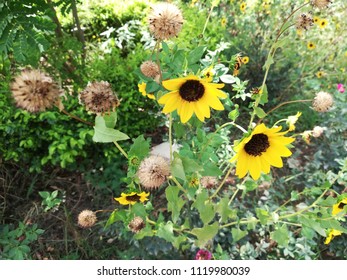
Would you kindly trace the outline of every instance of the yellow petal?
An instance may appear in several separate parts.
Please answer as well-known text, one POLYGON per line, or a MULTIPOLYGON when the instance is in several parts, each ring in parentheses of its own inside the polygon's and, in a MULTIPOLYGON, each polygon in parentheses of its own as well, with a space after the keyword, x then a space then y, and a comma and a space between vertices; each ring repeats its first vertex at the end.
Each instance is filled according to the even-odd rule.
POLYGON ((181 102, 182 104, 182 102, 178 96, 178 95, 172 94, 171 95, 166 101, 166 103, 162 111, 163 111, 164 114, 169 113, 177 109, 181 102))
POLYGON ((249 166, 249 170, 250 174, 254 180, 255 180, 259 179, 261 172, 261 163, 259 157, 252 157, 251 165, 249 166))
POLYGON ((210 94, 207 92, 206 92, 203 97, 201 101, 206 103, 211 107, 216 110, 224 110, 224 106, 223 105, 217 97, 212 94, 210 94))
MULTIPOLYGON (((226 98, 227 96, 223 91, 216 89, 219 87, 214 87, 219 84, 209 84, 203 83, 206 90, 206 92, 207 92, 216 96, 220 98, 226 98)), ((222 84, 223 86, 225 85, 223 84, 222 84)), ((219 88, 221 88, 220 86, 219 88)))
POLYGON ((194 111, 196 115, 201 122, 204 122, 205 117, 204 113, 198 105, 198 104, 202 104, 203 103, 196 102, 192 104, 194 105, 194 111))
POLYGON ((250 157, 245 151, 240 151, 239 154, 236 167, 236 172, 235 174, 240 178, 242 178, 247 174, 250 163, 249 161, 250 157))
POLYGON ((188 102, 184 102, 186 101, 182 102, 182 106, 181 106, 179 114, 180 114, 180 118, 182 123, 186 123, 192 116, 193 112, 193 105, 192 105, 188 102))
POLYGON ((177 98, 179 97, 178 91, 175 91, 168 93, 159 98, 158 103, 160 104, 164 104, 168 102, 168 100, 174 97, 177 98))

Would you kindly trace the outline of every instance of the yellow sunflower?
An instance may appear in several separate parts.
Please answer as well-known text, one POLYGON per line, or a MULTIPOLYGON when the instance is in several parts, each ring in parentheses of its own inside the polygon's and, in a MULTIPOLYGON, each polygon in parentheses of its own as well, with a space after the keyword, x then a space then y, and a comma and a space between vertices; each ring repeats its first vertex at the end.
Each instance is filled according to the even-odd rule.
POLYGON ((227 20, 224 16, 221 21, 221 25, 224 29, 225 26, 226 28, 227 20))
POLYGON ((245 2, 243 2, 240 4, 240 8, 241 12, 245 12, 247 5, 245 2))
POLYGON ((267 128, 264 124, 257 125, 250 135, 246 137, 234 147, 235 155, 230 161, 231 162, 237 161, 236 168, 236 174, 240 178, 244 177, 249 172, 253 179, 256 180, 260 177, 261 172, 268 173, 270 172, 270 166, 274 166, 279 168, 283 167, 282 157, 289 157, 292 153, 286 146, 294 141, 294 138, 282 136, 287 132, 280 132, 282 127, 267 128))
POLYGON ((132 192, 128 194, 122 193, 121 192, 121 197, 115 198, 114 199, 123 205, 129 205, 129 204, 133 205, 137 202, 144 202, 147 200, 150 193, 142 192, 140 193, 132 192))
POLYGON ((292 116, 289 116, 286 121, 287 125, 289 126, 288 131, 294 131, 295 129, 295 124, 298 120, 302 113, 301 112, 297 112, 297 114, 292 116))
POLYGON ((319 27, 323 29, 324 28, 327 26, 328 22, 326 19, 321 19, 319 22, 319 27))
POLYGON ((182 123, 186 123, 192 116, 194 112, 199 120, 203 122, 205 118, 210 118, 210 107, 216 110, 225 110, 219 98, 225 98, 228 96, 219 89, 225 86, 222 84, 209 83, 209 79, 201 79, 193 74, 184 78, 180 78, 163 81, 163 86, 167 89, 171 91, 163 96, 158 100, 159 104, 164 104, 163 113, 169 113, 176 110, 182 123))
POLYGON ((322 78, 324 74, 324 72, 322 71, 318 71, 316 74, 317 78, 322 78))
POLYGON ((316 46, 315 45, 313 42, 309 42, 307 45, 307 47, 310 51, 311 50, 315 49, 316 46))
POLYGON ((315 24, 319 24, 320 20, 321 19, 317 16, 314 16, 313 21, 315 24))
POLYGON ((154 94, 147 93, 146 90, 146 83, 144 82, 140 83, 142 84, 138 84, 138 88, 141 94, 145 97, 147 97, 151 99, 155 100, 155 98, 154 94))
POLYGON ((332 214, 333 215, 335 216, 336 215, 342 211, 343 211, 345 205, 346 206, 347 204, 347 197, 343 199, 339 202, 333 205, 332 214))
POLYGON ((243 57, 242 58, 242 62, 243 64, 247 64, 249 61, 249 57, 247 56, 243 57))
POLYGON ((341 235, 342 233, 343 232, 338 230, 332 229, 328 232, 328 236, 327 236, 325 241, 324 244, 329 244, 334 237, 337 236, 341 235))

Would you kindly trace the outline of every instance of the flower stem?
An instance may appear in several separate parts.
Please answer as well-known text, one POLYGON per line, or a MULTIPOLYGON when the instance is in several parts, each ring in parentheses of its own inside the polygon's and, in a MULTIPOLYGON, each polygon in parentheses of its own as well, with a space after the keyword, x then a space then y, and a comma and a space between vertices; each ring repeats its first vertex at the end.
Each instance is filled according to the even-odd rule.
POLYGON ((270 110, 266 113, 267 115, 271 113, 277 109, 287 104, 297 103, 302 102, 312 102, 312 99, 307 99, 305 100, 297 100, 287 101, 280 104, 276 106, 270 110))
POLYGON ((186 194, 187 194, 187 189, 186 191, 183 187, 174 176, 171 176, 170 179, 176 184, 178 188, 186 194))
POLYGON ((119 142, 115 141, 113 142, 120 152, 124 155, 126 159, 128 159, 128 155, 127 154, 118 143, 119 142))
POLYGON ((201 34, 203 36, 205 31, 210 17, 214 8, 214 5, 212 5, 209 12, 206 20, 204 26, 203 30, 201 34))
POLYGON ((172 113, 170 113, 169 116, 169 138, 170 154, 170 163, 172 162, 173 158, 173 150, 172 135, 172 113))
POLYGON ((84 120, 68 112, 64 109, 60 111, 62 112, 66 115, 78 121, 88 125, 90 126, 94 126, 94 124, 90 122, 84 120))
POLYGON ((233 167, 230 167, 226 174, 225 175, 222 181, 216 190, 210 197, 209 200, 210 198, 210 200, 216 196, 223 186, 227 179, 233 169, 233 167))

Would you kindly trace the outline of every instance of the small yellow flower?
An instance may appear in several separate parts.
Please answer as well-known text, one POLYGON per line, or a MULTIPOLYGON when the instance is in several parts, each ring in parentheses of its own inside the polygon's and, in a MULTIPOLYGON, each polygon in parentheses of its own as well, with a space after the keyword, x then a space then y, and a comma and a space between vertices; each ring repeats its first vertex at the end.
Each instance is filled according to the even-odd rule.
POLYGON ((309 50, 312 50, 316 48, 316 45, 312 42, 308 42, 307 47, 309 50))
POLYGON ((318 71, 316 74, 317 78, 322 78, 322 77, 325 73, 322 71, 318 71))
POLYGON ((343 232, 338 230, 332 229, 328 232, 328 236, 327 236, 325 241, 324 244, 329 244, 334 237, 337 236, 341 235, 342 233, 343 232))
POLYGON ((342 211, 343 211, 345 205, 346 207, 347 203, 347 197, 343 199, 339 202, 333 205, 332 214, 334 216, 341 212, 342 211))
POLYGON ((313 21, 315 24, 319 24, 320 22, 320 18, 316 16, 314 16, 313 21))
POLYGON ((137 202, 141 202, 143 203, 147 200, 150 193, 142 192, 140 193, 132 192, 129 194, 121 193, 121 197, 115 198, 114 199, 120 203, 122 205, 129 205, 129 204, 133 205, 137 202))
POLYGON ((288 131, 294 131, 295 129, 295 124, 298 120, 302 113, 301 112, 297 112, 297 114, 293 116, 290 116, 288 117, 286 122, 289 127, 288 131))
POLYGON ((225 28, 227 23, 227 20, 224 16, 221 21, 221 25, 224 29, 225 28))
POLYGON ((206 81, 209 82, 211 82, 213 80, 214 72, 212 64, 211 66, 202 71, 203 76, 204 76, 206 81))
POLYGON ((328 22, 326 19, 321 19, 319 22, 319 27, 323 29, 324 28, 327 26, 328 22))
POLYGON ((302 36, 303 34, 303 30, 301 29, 297 29, 296 31, 298 36, 302 36))
POLYGON ((305 144, 310 144, 310 140, 311 134, 313 132, 309 131, 305 131, 300 135, 302 135, 302 139, 307 143, 305 144))
POLYGON ((151 99, 155 100, 155 98, 154 94, 147 93, 146 90, 146 83, 142 82, 141 84, 138 84, 138 88, 141 94, 145 97, 147 97, 151 99))
POLYGON ((246 9, 247 5, 245 2, 243 2, 240 4, 240 8, 241 12, 243 12, 244 13, 246 9))
POLYGON ((247 56, 243 57, 242 58, 242 62, 243 64, 247 64, 249 61, 249 57, 247 56))

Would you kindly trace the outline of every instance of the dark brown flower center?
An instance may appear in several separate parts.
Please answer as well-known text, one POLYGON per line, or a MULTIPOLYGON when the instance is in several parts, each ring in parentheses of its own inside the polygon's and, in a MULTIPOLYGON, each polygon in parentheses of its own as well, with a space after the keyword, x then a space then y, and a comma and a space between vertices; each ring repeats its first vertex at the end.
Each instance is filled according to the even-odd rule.
POLYGON ((268 136, 262 133, 258 134, 256 134, 252 136, 251 140, 244 146, 245 151, 250 155, 253 156, 259 156, 263 153, 269 148, 270 144, 268 138, 268 136))
POLYGON ((129 201, 134 202, 132 201, 138 202, 140 199, 142 197, 137 194, 132 194, 134 195, 127 195, 126 200, 129 201))
POLYGON ((340 209, 343 209, 345 205, 347 205, 346 203, 340 202, 338 205, 339 210, 340 209))
POLYGON ((180 87, 179 92, 179 93, 182 98, 183 99, 189 102, 192 102, 197 101, 200 99, 201 99, 205 92, 205 87, 197 80, 188 80, 180 87))

